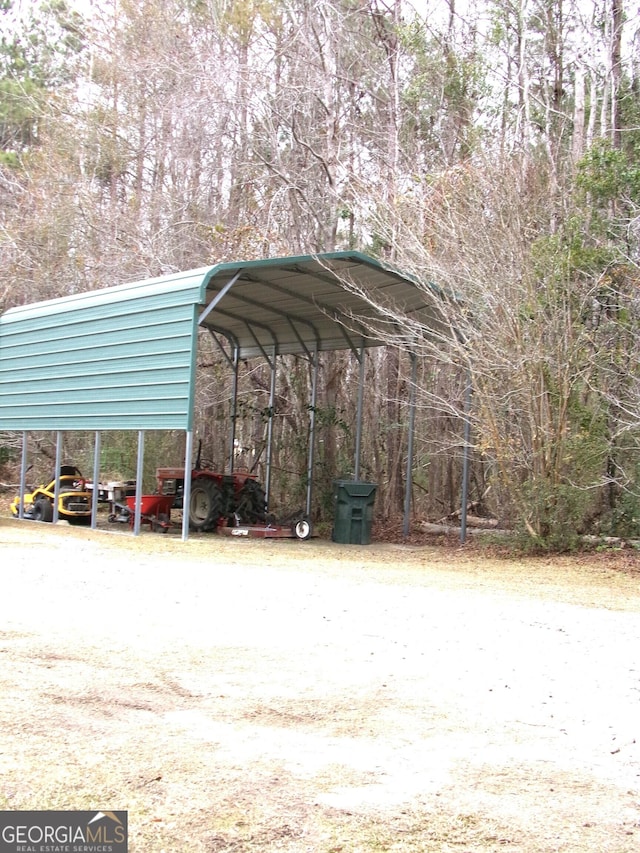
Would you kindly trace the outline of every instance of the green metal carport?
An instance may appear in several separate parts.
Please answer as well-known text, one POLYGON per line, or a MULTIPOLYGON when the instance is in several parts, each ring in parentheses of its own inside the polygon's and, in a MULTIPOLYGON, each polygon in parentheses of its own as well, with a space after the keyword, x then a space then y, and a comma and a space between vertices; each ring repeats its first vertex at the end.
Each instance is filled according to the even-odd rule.
MULTIPOLYGON (((198 328, 203 325, 219 341, 223 337, 230 347, 229 363, 237 370, 239 360, 262 355, 270 363, 273 395, 277 355, 306 354, 317 378, 318 352, 349 348, 360 361, 361 369, 355 475, 358 479, 364 348, 387 344, 391 329, 397 345, 411 352, 411 326, 414 322, 440 336, 447 331, 420 283, 358 252, 338 252, 253 261, 226 263, 13 308, 0 316, 0 431, 22 431, 24 440, 20 490, 24 495, 26 470, 26 434, 31 431, 58 432, 56 470, 60 469, 61 435, 64 431, 87 430, 95 431, 94 482, 99 482, 100 432, 107 430, 137 430, 139 435, 137 506, 134 531, 140 531, 141 458, 146 430, 179 429, 186 433, 184 506, 189 506, 198 328), (396 318, 411 317, 410 326, 396 318)), ((312 422, 307 501, 310 510, 314 430, 312 422)), ((410 452, 405 517, 407 525, 411 467, 410 452)), ((184 512, 182 536, 188 537, 188 511, 184 512)), ((316 381, 312 389, 311 418, 315 405, 316 381)), ((93 526, 96 520, 97 493, 94 489, 93 526)))

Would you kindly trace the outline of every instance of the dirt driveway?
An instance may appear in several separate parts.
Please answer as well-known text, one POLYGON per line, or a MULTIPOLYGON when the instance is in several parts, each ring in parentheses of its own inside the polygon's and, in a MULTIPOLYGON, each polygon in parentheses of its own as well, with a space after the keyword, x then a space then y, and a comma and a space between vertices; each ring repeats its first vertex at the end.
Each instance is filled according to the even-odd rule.
POLYGON ((567 559, 491 562, 461 550, 387 545, 345 547, 318 540, 269 542, 194 537, 185 544, 172 535, 104 533, 1 519, 2 593, 0 600, 0 809, 128 809, 131 851, 148 853, 193 851, 353 853, 357 851, 557 851, 640 852, 640 573, 628 561, 621 571, 604 557, 579 563, 567 559))

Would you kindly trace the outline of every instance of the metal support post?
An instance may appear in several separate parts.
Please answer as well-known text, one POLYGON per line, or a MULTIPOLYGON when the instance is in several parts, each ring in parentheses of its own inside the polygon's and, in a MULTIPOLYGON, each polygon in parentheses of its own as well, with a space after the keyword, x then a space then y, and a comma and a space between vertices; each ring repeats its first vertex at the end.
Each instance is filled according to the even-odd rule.
POLYGON ((237 399, 238 385, 239 363, 239 348, 234 345, 233 356, 233 370, 232 389, 231 412, 230 438, 229 461, 229 471, 233 474, 235 461, 235 448, 237 417, 237 399))
POLYGON ((134 522, 134 529, 133 531, 135 536, 139 535, 141 527, 141 501, 143 485, 144 455, 145 432, 141 429, 138 433, 137 465, 136 472, 136 488, 135 499, 134 522))
POLYGON ((415 421, 416 407, 417 383, 417 359, 415 353, 410 353, 411 365, 411 371, 410 402, 408 436, 406 480, 403 527, 403 534, 405 538, 409 535, 412 491, 413 479, 412 475, 414 450, 415 421))
POLYGON ((94 448, 93 481, 91 518, 91 528, 96 530, 97 524, 97 514, 99 494, 100 467, 101 447, 101 432, 95 431, 94 448))
POLYGON ((311 516, 315 449, 316 423, 317 392, 318 386, 319 360, 318 345, 316 341, 313 354, 312 367, 312 382, 310 412, 309 443, 308 452, 307 471, 306 515, 311 516))
POLYGON ((271 370, 269 402, 269 414, 267 428, 267 453, 266 458, 265 489, 266 503, 268 508, 271 492, 273 429, 276 384, 276 365, 277 351, 274 344, 272 360, 269 360, 271 370))
POLYGON ((56 434, 56 455, 54 477, 54 497, 52 522, 55 524, 59 519, 59 514, 58 509, 60 489, 60 477, 62 450, 62 432, 58 431, 56 434))
POLYGON ((464 435, 463 458, 462 491, 461 506, 461 517, 460 540, 462 544, 466 541, 467 525, 468 488, 469 470, 470 436, 470 414, 472 391, 471 377, 468 371, 465 391, 464 412, 464 435))
POLYGON ((182 530, 182 541, 187 541, 189 532, 189 511, 191 488, 191 477, 192 465, 193 443, 194 438, 192 430, 186 431, 185 464, 184 472, 185 470, 183 493, 183 507, 182 530))
POLYGON ((357 417, 356 426, 355 449, 354 480, 360 480, 361 452, 363 417, 364 384, 365 372, 365 354, 364 341, 362 341, 358 358, 359 364, 359 378, 357 404, 357 417))
POLYGON ((24 519, 24 497, 26 490, 27 455, 27 432, 24 430, 22 440, 22 450, 20 474, 19 507, 19 519, 24 519))

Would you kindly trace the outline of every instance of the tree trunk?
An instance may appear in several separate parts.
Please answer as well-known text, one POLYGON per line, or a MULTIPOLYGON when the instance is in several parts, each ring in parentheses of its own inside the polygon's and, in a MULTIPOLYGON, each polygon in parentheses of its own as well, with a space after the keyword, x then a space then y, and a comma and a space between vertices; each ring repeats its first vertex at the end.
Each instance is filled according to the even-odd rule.
POLYGON ((612 145, 616 148, 620 148, 622 141, 620 122, 620 100, 622 95, 620 88, 622 73, 621 50, 624 15, 624 5, 623 0, 611 0, 611 57, 610 61, 611 67, 611 137, 612 145))

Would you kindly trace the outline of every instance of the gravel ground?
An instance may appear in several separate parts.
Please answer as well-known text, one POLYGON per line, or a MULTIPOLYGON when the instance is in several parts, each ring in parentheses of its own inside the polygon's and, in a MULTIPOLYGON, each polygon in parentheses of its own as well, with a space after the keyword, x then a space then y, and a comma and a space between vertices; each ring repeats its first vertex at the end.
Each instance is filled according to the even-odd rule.
POLYGON ((383 544, 343 546, 320 540, 271 542, 195 536, 184 544, 174 535, 108 533, 0 519, 3 589, 0 605, 0 809, 129 809, 130 851, 400 851, 640 851, 640 568, 633 555, 523 560, 492 558, 460 548, 383 544))

